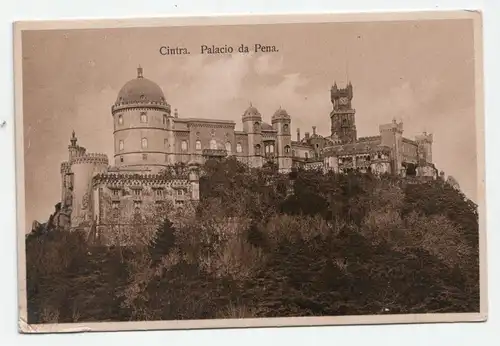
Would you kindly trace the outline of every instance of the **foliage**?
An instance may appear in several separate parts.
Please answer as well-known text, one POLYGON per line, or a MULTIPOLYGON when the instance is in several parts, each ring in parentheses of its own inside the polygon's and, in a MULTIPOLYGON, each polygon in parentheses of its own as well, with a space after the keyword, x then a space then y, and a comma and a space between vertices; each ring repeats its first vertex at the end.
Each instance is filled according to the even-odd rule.
POLYGON ((458 191, 440 181, 409 185, 398 177, 351 173, 344 175, 314 171, 298 170, 289 175, 280 173, 271 165, 258 169, 250 169, 232 158, 222 161, 210 161, 205 164, 200 185, 201 201, 177 209, 170 206, 144 215, 133 215, 126 235, 117 235, 111 247, 97 248, 85 242, 82 234, 54 231, 27 238, 28 303, 30 323, 58 322, 266 317, 448 312, 471 312, 479 310, 479 263, 477 206, 458 191))

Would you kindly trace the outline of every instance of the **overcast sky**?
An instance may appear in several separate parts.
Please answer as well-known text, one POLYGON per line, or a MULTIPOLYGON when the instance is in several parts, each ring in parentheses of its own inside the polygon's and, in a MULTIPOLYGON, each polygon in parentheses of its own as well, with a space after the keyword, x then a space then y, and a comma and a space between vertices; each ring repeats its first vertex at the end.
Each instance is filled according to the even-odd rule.
POLYGON ((348 79, 353 83, 358 136, 378 135, 378 125, 396 118, 404 122, 404 136, 412 138, 423 130, 434 134, 433 158, 438 168, 455 177, 469 198, 476 201, 476 159, 473 28, 471 19, 439 21, 302 24, 218 27, 183 27, 25 32, 23 36, 23 67, 27 228, 34 219, 45 221, 60 198, 60 162, 67 159, 67 148, 71 131, 75 129, 79 142, 89 151, 107 153, 112 163, 113 147, 111 108, 121 87, 129 80, 136 77, 136 69, 139 64, 144 68, 144 76, 158 83, 172 107, 178 109, 180 117, 233 119, 241 130, 241 115, 250 102, 260 110, 265 121, 269 122, 273 112, 281 106, 292 116, 293 135, 298 126, 303 134, 316 125, 320 134, 329 135, 331 106, 329 90, 335 80, 342 87, 348 79), (237 48, 241 43, 251 46, 256 43, 276 46, 280 52, 223 56, 199 55, 201 44, 231 45, 237 48), (158 49, 163 45, 186 47, 191 55, 161 56, 158 49))

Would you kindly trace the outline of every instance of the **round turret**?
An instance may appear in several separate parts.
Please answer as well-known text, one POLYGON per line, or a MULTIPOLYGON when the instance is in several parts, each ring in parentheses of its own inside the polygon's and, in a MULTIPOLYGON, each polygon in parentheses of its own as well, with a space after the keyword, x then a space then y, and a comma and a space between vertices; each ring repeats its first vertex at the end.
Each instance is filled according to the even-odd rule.
POLYGON ((153 167, 160 169, 169 163, 166 158, 170 152, 175 152, 173 133, 174 119, 171 115, 170 106, 166 101, 162 89, 154 82, 144 77, 142 68, 140 66, 137 71, 137 77, 129 81, 122 87, 112 108, 112 113, 114 120, 115 166, 142 169, 153 167))

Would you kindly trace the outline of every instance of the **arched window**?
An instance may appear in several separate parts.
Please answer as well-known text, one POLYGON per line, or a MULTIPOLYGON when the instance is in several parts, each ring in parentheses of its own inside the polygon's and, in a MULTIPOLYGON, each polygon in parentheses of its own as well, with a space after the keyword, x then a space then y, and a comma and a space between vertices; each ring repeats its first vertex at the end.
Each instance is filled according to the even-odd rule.
POLYGON ((283 131, 286 135, 287 134, 289 130, 289 126, 288 124, 284 124, 283 127, 283 131))
POLYGON ((216 139, 212 139, 211 141, 210 139, 210 149, 217 149, 217 144, 215 140, 216 139))
POLYGON ((270 153, 274 153, 274 145, 272 144, 270 144, 269 149, 270 153))
POLYGON ((198 140, 195 142, 195 146, 196 150, 201 150, 202 146, 201 147, 201 142, 202 141, 198 140))
POLYGON ((309 153, 305 152, 305 159, 308 159, 308 154, 309 153))
POLYGON ((120 158, 120 162, 123 163, 124 162, 124 158, 122 155, 120 158))
POLYGON ((148 147, 148 142, 147 138, 142 138, 141 142, 141 146, 144 150, 145 149, 148 147))
POLYGON ((286 145, 285 148, 285 153, 288 154, 290 153, 290 146, 286 145))
POLYGON ((123 151, 124 149, 124 142, 125 141, 121 140, 119 142, 119 151, 123 151))
POLYGON ((121 125, 123 124, 123 116, 121 113, 118 117, 118 124, 121 125))
POLYGON ((242 147, 241 143, 237 143, 236 148, 237 153, 241 153, 242 151, 242 147))
POLYGON ((187 151, 188 145, 186 140, 183 140, 181 143, 181 150, 183 151, 187 151))
POLYGON ((254 125, 254 132, 259 132, 260 128, 260 126, 259 122, 255 122, 254 125))
POLYGON ((256 144, 258 145, 255 145, 255 155, 261 155, 261 148, 260 144, 256 144))
POLYGON ((165 114, 163 114, 163 123, 164 125, 167 124, 167 115, 165 114))
POLYGON ((140 117, 140 122, 143 123, 147 123, 148 119, 147 117, 147 113, 145 112, 141 112, 140 117))
POLYGON ((231 146, 232 147, 230 142, 226 142, 225 147, 227 154, 230 155, 232 151, 232 150, 231 146))
POLYGON ((292 156, 295 157, 295 150, 292 150, 292 156))

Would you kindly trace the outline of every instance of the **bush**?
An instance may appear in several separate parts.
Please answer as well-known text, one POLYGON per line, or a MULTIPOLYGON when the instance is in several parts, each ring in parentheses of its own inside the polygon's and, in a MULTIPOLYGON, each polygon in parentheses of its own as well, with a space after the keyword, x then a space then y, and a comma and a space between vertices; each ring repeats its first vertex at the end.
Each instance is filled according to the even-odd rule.
POLYGON ((477 207, 459 192, 439 181, 407 186, 403 180, 390 176, 375 177, 369 174, 339 174, 297 170, 291 175, 281 174, 271 166, 261 169, 249 169, 234 159, 207 162, 200 188, 202 200, 197 204, 178 209, 169 208, 156 215, 157 229, 145 229, 138 221, 138 240, 148 246, 97 248, 87 245, 81 234, 53 232, 27 238, 28 291, 30 322, 99 321, 313 316, 399 313, 470 312, 479 310, 479 252, 477 207))

